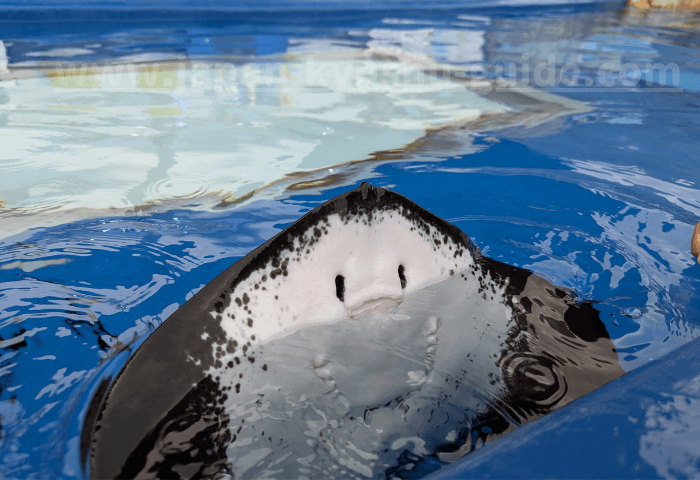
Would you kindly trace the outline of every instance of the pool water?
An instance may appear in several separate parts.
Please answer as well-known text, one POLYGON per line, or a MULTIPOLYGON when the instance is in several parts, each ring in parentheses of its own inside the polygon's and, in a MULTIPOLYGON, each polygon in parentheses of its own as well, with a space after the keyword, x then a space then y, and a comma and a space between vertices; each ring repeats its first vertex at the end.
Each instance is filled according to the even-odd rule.
MULTIPOLYGON (((612 381, 605 404, 595 393, 576 405, 623 411, 639 399, 645 405, 610 431, 604 417, 588 426, 602 445, 626 444, 625 459, 612 458, 591 476, 693 477, 700 474, 700 426, 694 357, 680 363, 700 334, 700 267, 690 253, 691 231, 700 218, 700 142, 700 18, 697 14, 641 13, 618 4, 442 4, 439 9, 412 2, 408 8, 389 2, 353 11, 340 4, 295 3, 262 13, 250 6, 165 9, 155 3, 95 4, 93 9, 31 8, 0 2, 0 385, 0 475, 4 478, 85 478, 80 456, 82 423, 99 375, 122 366, 128 352, 115 356, 116 345, 142 341, 183 303, 224 269, 312 208, 364 181, 402 194, 465 231, 487 256, 531 271, 597 305, 627 375, 619 381, 633 383, 635 372, 650 372, 666 359, 673 364, 676 382, 632 389, 622 397, 612 381), (316 61, 317 84, 307 78, 309 61, 316 61), (335 72, 345 73, 345 85, 334 84, 335 72)), ((480 449, 473 476, 489 475, 489 464, 522 465, 536 476, 542 461, 515 441, 530 438, 546 452, 539 430, 566 440, 567 435, 546 417, 480 449)), ((418 478, 446 466, 435 454, 407 454, 385 475, 418 478)), ((575 460, 546 456, 559 476, 574 477, 575 460)), ((573 408, 554 413, 560 423, 580 421, 583 414, 573 408)))

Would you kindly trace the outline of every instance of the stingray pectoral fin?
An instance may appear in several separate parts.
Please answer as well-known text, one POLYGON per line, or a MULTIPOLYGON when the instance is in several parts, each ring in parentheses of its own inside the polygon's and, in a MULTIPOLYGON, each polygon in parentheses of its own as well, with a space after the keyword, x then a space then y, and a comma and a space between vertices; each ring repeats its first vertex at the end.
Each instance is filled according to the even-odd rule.
MULTIPOLYGON (((212 342, 225 337, 219 322, 209 314, 203 305, 209 306, 216 302, 214 296, 219 295, 237 272, 227 271, 209 284, 178 310, 148 338, 130 359, 117 378, 102 405, 92 438, 93 446, 91 466, 91 478, 118 478, 125 475, 122 471, 131 455, 168 415, 205 377, 205 371, 209 369, 215 360, 212 354, 212 342)), ((87 424, 84 428, 95 428, 87 424)))
POLYGON ((518 332, 527 332, 526 336, 519 337, 499 360, 509 392, 499 400, 522 424, 566 404, 624 374, 614 345, 598 311, 590 301, 577 302, 567 289, 555 286, 545 279, 526 270, 482 257, 479 262, 496 282, 506 286, 507 301, 513 309, 518 326, 518 332))
POLYGON ((526 285, 529 278, 532 274, 530 271, 520 268, 483 256, 478 258, 477 263, 483 267, 485 272, 489 274, 494 280, 506 286, 505 293, 512 296, 517 296, 521 295, 526 285))

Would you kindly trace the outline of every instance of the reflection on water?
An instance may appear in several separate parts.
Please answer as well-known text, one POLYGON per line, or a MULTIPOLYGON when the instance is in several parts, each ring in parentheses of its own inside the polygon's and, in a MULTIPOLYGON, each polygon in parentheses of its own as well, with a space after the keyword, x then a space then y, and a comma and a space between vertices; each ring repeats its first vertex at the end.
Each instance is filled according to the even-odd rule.
MULTIPOLYGON (((0 49, 0 129, 4 130, 0 185, 0 378, 0 474, 9 478, 82 477, 79 455, 81 422, 95 386, 90 379, 111 365, 102 361, 148 334, 214 276, 309 209, 343 190, 326 185, 351 185, 360 177, 394 189, 465 230, 490 257, 532 270, 584 300, 595 301, 625 369, 635 369, 700 335, 698 266, 688 251, 690 235, 700 213, 697 141, 699 61, 697 16, 595 10, 592 6, 509 12, 495 10, 401 12, 336 15, 303 29, 296 13, 283 21, 273 15, 265 22, 228 20, 217 27, 97 23, 71 39, 53 31, 54 23, 39 24, 35 38, 17 26, 5 24, 0 49), (276 177, 367 158, 392 160, 394 164, 347 170, 291 179, 280 188, 219 211, 201 211, 247 194, 276 177), (337 52, 314 58, 328 66, 326 74, 348 79, 342 88, 329 85, 310 88, 299 69, 307 52, 337 52), (125 62, 168 60, 162 67, 130 66, 113 89, 103 86, 116 75, 102 68, 116 57, 125 62), (270 75, 262 70, 263 85, 251 90, 243 77, 247 65, 271 65, 270 75), (558 101, 513 93, 524 85, 555 91, 558 101), (67 63, 85 61, 90 69, 68 75, 67 63), (470 117, 474 108, 483 116, 463 126, 452 122, 470 117), (46 211, 40 222, 16 213, 46 211), (423 136, 425 127, 453 125, 423 136), (304 196, 289 186, 314 187, 304 196), (193 63, 193 57, 221 62, 193 63), (280 55, 263 61, 255 55, 280 55), (96 207, 121 207, 113 213, 96 207), (37 66, 48 75, 36 77, 37 66)), ((686 379, 638 414, 635 433, 628 433, 643 466, 661 476, 696 475, 698 452, 694 449, 696 380, 686 379)), ((422 458, 417 444, 407 445, 401 461, 418 475, 442 465, 438 457, 422 458)))
MULTIPOLYGON (((431 141, 423 133, 455 126, 467 131, 539 124, 565 114, 583 113, 588 110, 582 103, 520 90, 510 98, 486 98, 452 78, 427 71, 425 62, 386 56, 378 60, 372 50, 342 54, 311 54, 268 63, 131 65, 67 67, 49 70, 37 78, 0 82, 0 95, 4 95, 5 116, 0 131, 6 138, 3 153, 3 216, 8 224, 6 235, 32 227, 56 223, 57 211, 71 219, 103 214, 98 210, 173 205, 212 209, 242 200, 272 195, 261 188, 311 172, 320 178, 347 175, 344 164, 370 159, 378 161, 405 150, 417 150, 431 141), (518 102, 531 101, 540 100, 540 107, 535 114, 518 102)), ((431 144, 432 155, 448 153, 450 149, 431 144)), ((460 154, 471 151, 468 140, 459 142, 460 154)))
MULTIPOLYGON (((95 37, 63 45, 61 37, 50 37, 51 43, 24 43, 21 37, 5 39, 1 52, 0 102, 4 111, 2 130, 13 141, 5 147, 4 215, 71 210, 66 219, 86 218, 79 208, 127 208, 142 204, 217 205, 250 198, 258 189, 292 173, 315 171, 330 178, 339 176, 334 166, 373 157, 373 153, 413 147, 426 130, 467 122, 471 132, 495 127, 493 115, 509 111, 499 128, 547 123, 562 113, 583 113, 584 107, 566 99, 540 98, 539 111, 522 118, 523 103, 515 102, 508 90, 532 86, 579 96, 586 102, 597 89, 609 99, 614 92, 697 90, 700 80, 693 18, 676 19, 665 14, 639 16, 619 11, 560 13, 544 10, 530 17, 456 13, 406 18, 370 13, 357 25, 340 15, 315 35, 304 35, 273 16, 267 24, 229 19, 213 30, 191 26, 175 32, 169 24, 135 28, 109 26, 99 42, 95 37), (44 67, 47 78, 11 79, 37 75, 26 66, 44 67), (172 61, 154 66, 129 66, 125 61, 172 61), (249 60, 268 53, 277 55, 262 63, 249 60), (236 52, 239 44, 253 45, 245 55, 236 52), (191 64, 191 58, 206 57, 208 64, 191 64), (107 48, 107 38, 125 43, 107 48), (118 58, 120 65, 103 65, 118 58)), ((50 214, 21 219, 12 232, 40 224, 53 224, 50 214)), ((631 111, 611 121, 645 124, 645 113, 631 111)), ((543 131, 551 133, 562 125, 548 124, 543 131)))
POLYGON ((451 81, 427 76, 417 67, 397 62, 368 60, 322 60, 312 56, 304 60, 280 63, 233 65, 170 65, 150 67, 114 66, 93 71, 76 69, 48 71, 48 78, 26 79, 4 87, 6 113, 3 124, 5 185, 3 192, 6 207, 29 213, 39 208, 114 208, 175 199, 192 199, 215 192, 219 200, 244 196, 256 188, 295 172, 315 170, 369 157, 372 152, 400 147, 422 136, 424 129, 506 111, 507 107, 487 100, 451 81))
POLYGON ((700 376, 691 379, 679 382, 673 386, 673 393, 662 393, 663 400, 649 406, 645 414, 644 425, 649 431, 640 438, 640 455, 655 468, 657 473, 664 478, 669 478, 681 475, 691 479, 700 475, 700 447, 697 442, 696 432, 700 429, 700 376))

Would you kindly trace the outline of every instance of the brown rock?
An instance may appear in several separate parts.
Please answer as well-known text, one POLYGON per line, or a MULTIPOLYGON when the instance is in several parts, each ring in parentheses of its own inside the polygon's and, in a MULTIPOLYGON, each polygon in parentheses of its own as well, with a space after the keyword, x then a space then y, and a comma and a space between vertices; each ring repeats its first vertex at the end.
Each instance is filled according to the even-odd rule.
MULTIPOLYGON (((700 254, 700 221, 695 227, 692 237, 691 244, 691 253, 697 258, 700 254)), ((698 261, 700 264, 700 257, 698 261)))
POLYGON ((676 11, 681 10, 700 10, 700 0, 628 0, 628 5, 647 10, 648 9, 655 9, 672 10, 676 11))

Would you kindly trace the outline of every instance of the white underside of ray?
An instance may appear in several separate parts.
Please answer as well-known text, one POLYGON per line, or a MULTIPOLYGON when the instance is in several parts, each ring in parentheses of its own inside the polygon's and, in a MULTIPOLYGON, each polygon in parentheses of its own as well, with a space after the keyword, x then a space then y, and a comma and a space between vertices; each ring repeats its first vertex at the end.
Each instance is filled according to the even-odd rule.
POLYGON ((416 224, 397 211, 375 213, 370 224, 366 216, 352 217, 347 224, 337 214, 329 216, 327 220, 309 228, 303 237, 295 240, 294 251, 284 251, 278 261, 286 266, 287 276, 277 274, 272 278, 275 267, 270 263, 239 283, 232 295, 234 300, 222 314, 223 325, 230 337, 246 341, 255 336, 255 343, 264 342, 305 326, 350 318, 364 311, 396 305, 403 301, 404 294, 438 282, 472 265, 473 259, 469 251, 444 239, 432 225, 429 233, 420 230, 416 224), (340 274, 344 279, 344 302, 338 299, 335 279, 340 274), (403 266, 407 283, 404 291, 398 272, 399 265, 403 266), (244 299, 244 293, 248 299, 239 305, 236 299, 244 299), (433 237, 439 238, 439 247, 432 241, 433 237), (458 249, 462 254, 454 256, 458 249), (314 245, 308 244, 313 239, 314 245))
POLYGON ((258 361, 267 363, 269 367, 265 373, 254 374, 232 379, 242 384, 241 395, 230 395, 226 405, 237 439, 228 446, 227 453, 236 475, 254 476, 266 468, 284 478, 296 478, 310 471, 321 477, 346 469, 346 476, 358 475, 363 478, 381 476, 403 450, 419 455, 426 455, 425 445, 433 441, 440 443, 454 441, 458 430, 504 392, 497 361, 512 320, 512 312, 503 302, 503 289, 485 299, 479 292, 479 281, 468 269, 438 283, 406 293, 402 303, 385 313, 365 315, 349 321, 318 325, 300 330, 266 344, 258 361))
POLYGON ((455 425, 464 425, 503 391, 497 358, 512 320, 512 312, 503 302, 503 288, 495 286, 485 298, 479 290, 480 283, 472 268, 474 260, 467 250, 455 260, 454 251, 464 247, 441 240, 439 247, 433 243, 434 227, 422 237, 415 224, 397 211, 375 212, 369 225, 363 215, 344 224, 338 214, 308 229, 302 240, 319 239, 298 257, 296 252, 283 252, 279 262, 286 263, 287 276, 269 276, 276 267, 270 264, 249 276, 236 287, 231 304, 222 315, 225 331, 242 346, 254 338, 246 354, 256 360, 250 364, 239 351, 221 357, 223 366, 237 356, 243 360, 233 368, 214 368, 209 371, 229 393, 225 405, 237 438, 227 448, 237 477, 265 465, 282 476, 296 478, 310 468, 321 468, 314 474, 330 476, 330 468, 346 469, 346 474, 371 477, 388 468, 378 453, 388 446, 424 455, 422 435, 429 435, 443 443, 456 435, 455 425), (344 303, 336 297, 335 276, 346 278, 344 303), (439 397, 447 407, 434 415, 430 410, 439 397), (407 286, 402 290, 397 266, 403 265, 407 286), (320 237, 314 237, 314 228, 325 230, 320 237), (460 417, 445 423, 441 416, 460 417))

